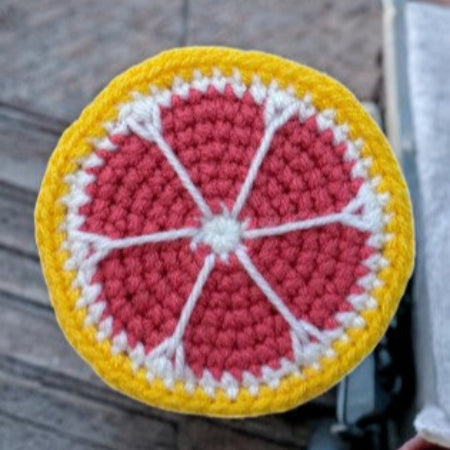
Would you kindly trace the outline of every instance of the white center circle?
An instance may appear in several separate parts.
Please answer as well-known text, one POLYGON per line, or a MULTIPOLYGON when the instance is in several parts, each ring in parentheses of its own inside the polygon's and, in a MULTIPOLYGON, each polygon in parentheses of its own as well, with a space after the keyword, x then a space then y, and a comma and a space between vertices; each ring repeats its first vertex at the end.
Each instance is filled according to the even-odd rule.
POLYGON ((227 254, 235 250, 238 246, 240 242, 243 229, 242 224, 238 221, 227 215, 218 215, 204 221, 201 233, 201 242, 211 247, 214 252, 221 255, 227 254))

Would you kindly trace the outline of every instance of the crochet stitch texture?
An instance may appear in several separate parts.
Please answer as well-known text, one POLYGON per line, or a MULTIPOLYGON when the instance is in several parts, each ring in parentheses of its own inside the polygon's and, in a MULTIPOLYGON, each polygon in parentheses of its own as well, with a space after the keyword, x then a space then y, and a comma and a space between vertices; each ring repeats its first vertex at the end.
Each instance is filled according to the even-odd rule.
MULTIPOLYGON (((244 52, 221 49, 215 55, 235 57, 231 70, 199 70, 192 61, 191 78, 176 73, 163 87, 155 84, 146 92, 138 88, 132 98, 118 104, 116 116, 99 118, 107 133, 91 142, 89 151, 70 169, 61 174, 66 193, 54 194, 64 209, 59 227, 63 233, 59 250, 67 255, 58 270, 73 274, 69 289, 76 292, 73 305, 61 314, 82 315, 72 333, 91 335, 88 346, 101 348, 113 373, 106 377, 114 385, 122 388, 127 379, 139 379, 140 389, 129 393, 142 399, 155 387, 162 394, 150 402, 166 408, 220 415, 254 414, 285 409, 309 398, 295 393, 277 405, 274 397, 288 379, 306 385, 328 364, 345 365, 340 346, 352 343, 351 330, 374 334, 373 345, 387 323, 387 318, 372 332, 365 313, 379 313, 381 305, 376 291, 384 286, 383 271, 398 270, 385 248, 398 237, 388 228, 396 219, 388 207, 395 192, 379 189, 384 177, 369 173, 374 159, 363 154, 364 136, 351 136, 351 124, 335 120, 339 109, 318 107, 312 90, 299 94, 274 73, 268 78, 240 66, 244 52), (242 409, 261 398, 269 399, 261 407, 242 409)), ((407 262, 398 291, 403 288, 410 270, 412 250, 404 249, 407 262)), ((184 55, 201 58, 201 48, 173 51, 173 56, 184 55)), ((411 227, 406 203, 406 242, 411 227)), ((353 357, 353 364, 370 350, 369 346, 353 357)), ((398 297, 389 299, 393 304, 388 315, 393 313, 398 297)), ((85 351, 91 362, 99 357, 85 351)), ((88 139, 90 130, 86 128, 80 133, 88 139)), ((328 375, 330 384, 339 378, 328 375)))

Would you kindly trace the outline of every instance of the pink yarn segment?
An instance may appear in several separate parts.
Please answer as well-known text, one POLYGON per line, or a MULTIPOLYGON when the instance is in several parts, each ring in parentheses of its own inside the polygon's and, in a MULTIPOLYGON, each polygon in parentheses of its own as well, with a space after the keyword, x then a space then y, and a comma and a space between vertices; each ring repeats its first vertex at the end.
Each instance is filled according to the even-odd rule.
MULTIPOLYGON (((183 338, 186 363, 199 379, 206 368, 218 381, 225 371, 240 380, 245 370, 260 377, 262 366, 278 369, 281 359, 294 360, 289 326, 249 276, 235 256, 231 254, 228 261, 217 260, 190 317, 183 338)), ((342 224, 331 224, 275 236, 244 240, 243 244, 255 266, 297 319, 302 319, 321 329, 335 329, 338 325, 334 314, 354 310, 346 299, 349 294, 364 292, 356 281, 370 270, 362 262, 375 251, 365 244, 370 234, 342 224)), ((173 95, 170 107, 161 108, 162 133, 214 214, 220 214, 224 205, 231 211, 264 132, 263 106, 257 104, 248 91, 238 99, 229 85, 222 94, 211 87, 204 93, 191 89, 186 99, 173 95)), ((335 146, 331 129, 319 133, 314 115, 304 123, 292 118, 276 132, 239 218, 248 220, 249 228, 272 226, 341 211, 357 194, 363 180, 351 176, 352 162, 344 162, 345 143, 335 146)), ((91 201, 79 209, 85 220, 80 230, 114 238, 123 238, 172 229, 200 226, 200 211, 157 146, 133 134, 110 136, 118 151, 96 150, 105 163, 98 167, 87 169, 96 178, 87 188, 91 201)), ((102 317, 113 316, 113 336, 125 330, 131 348, 141 341, 148 353, 172 334, 209 249, 204 243, 192 250, 189 238, 174 241, 148 244, 111 251, 98 265, 91 283, 101 283, 103 289, 98 298, 107 303, 102 317)))

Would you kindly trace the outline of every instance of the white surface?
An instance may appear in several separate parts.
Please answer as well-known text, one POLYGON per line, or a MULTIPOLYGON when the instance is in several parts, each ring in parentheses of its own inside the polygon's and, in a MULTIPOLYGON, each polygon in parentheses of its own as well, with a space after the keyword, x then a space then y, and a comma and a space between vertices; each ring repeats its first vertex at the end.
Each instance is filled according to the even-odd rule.
POLYGON ((450 8, 437 5, 411 2, 407 7, 408 50, 411 97, 417 153, 416 157, 420 196, 419 200, 420 208, 417 226, 418 258, 415 299, 417 303, 416 313, 417 361, 419 384, 419 403, 423 409, 415 423, 418 432, 431 441, 450 447, 450 290, 448 285, 450 278, 450 8))
POLYGON ((422 435, 427 440, 441 446, 448 446, 450 439, 450 432, 448 418, 443 409, 435 406, 429 406, 424 408, 416 418, 414 424, 418 433, 422 435))

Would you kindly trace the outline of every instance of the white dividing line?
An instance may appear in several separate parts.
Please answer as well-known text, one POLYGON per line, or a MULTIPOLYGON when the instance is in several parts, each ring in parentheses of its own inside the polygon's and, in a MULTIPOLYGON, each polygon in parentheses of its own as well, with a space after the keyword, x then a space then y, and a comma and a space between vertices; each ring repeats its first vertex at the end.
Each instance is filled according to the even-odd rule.
POLYGON ((152 124, 147 121, 142 124, 137 121, 132 115, 127 117, 126 122, 130 129, 135 133, 144 139, 156 143, 163 154, 178 176, 185 189, 186 189, 205 217, 211 217, 212 214, 210 209, 199 190, 194 184, 190 178, 185 168, 181 163, 170 146, 165 140, 158 129, 152 124))
POLYGON ((291 232, 319 227, 335 223, 341 223, 356 228, 361 231, 370 231, 371 227, 370 224, 366 224, 363 219, 355 215, 343 212, 313 218, 281 224, 276 226, 253 229, 244 231, 243 238, 252 239, 270 236, 274 236, 291 232))
POLYGON ((278 225, 267 227, 245 230, 243 233, 243 238, 252 239, 283 234, 295 231, 303 230, 335 223, 340 223, 352 227, 361 231, 374 233, 379 232, 381 222, 382 212, 379 198, 373 194, 368 183, 364 183, 360 188, 356 197, 352 200, 339 212, 302 220, 290 222, 278 225), (371 206, 368 209, 367 205, 371 206))
POLYGON ((283 301, 275 292, 263 276, 254 265, 244 249, 241 248, 235 251, 237 257, 246 271, 255 283, 265 295, 269 301, 286 321, 292 330, 301 342, 306 343, 310 341, 309 336, 313 336, 322 343, 327 344, 329 341, 321 331, 311 324, 305 321, 297 319, 290 311, 283 301))
POLYGON ((147 357, 150 361, 157 358, 162 355, 171 356, 175 353, 180 344, 191 315, 197 302, 201 295, 204 286, 210 274, 214 267, 215 261, 215 255, 211 253, 205 259, 204 265, 200 271, 190 294, 184 306, 176 327, 172 335, 151 351, 147 357))
POLYGON ((265 130, 264 135, 253 159, 243 184, 231 212, 232 217, 237 218, 246 201, 258 172, 261 165, 270 147, 275 132, 289 120, 298 109, 299 107, 298 103, 294 102, 286 108, 282 113, 278 114, 275 118, 270 121, 265 130))
POLYGON ((117 239, 111 238, 93 233, 76 230, 71 231, 71 237, 78 239, 78 240, 92 244, 97 250, 109 250, 120 249, 143 244, 165 242, 171 241, 184 238, 190 238, 196 235, 200 231, 196 228, 184 228, 180 229, 171 230, 130 237, 117 239))

